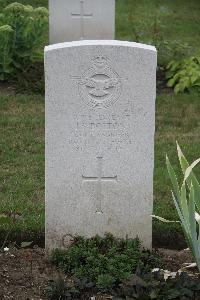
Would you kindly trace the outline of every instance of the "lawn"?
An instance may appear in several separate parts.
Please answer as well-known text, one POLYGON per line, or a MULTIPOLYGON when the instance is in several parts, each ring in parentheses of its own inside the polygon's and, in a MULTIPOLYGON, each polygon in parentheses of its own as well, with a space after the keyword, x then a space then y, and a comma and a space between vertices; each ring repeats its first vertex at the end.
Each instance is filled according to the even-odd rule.
MULTIPOLYGON (((0 119, 1 133, 0 140, 1 148, 0 157, 1 161, 0 172, 0 212, 8 216, 8 224, 0 225, 0 239, 3 241, 9 229, 10 237, 14 240, 38 240, 44 236, 44 96, 31 93, 16 94, 8 89, 0 88, 0 119)), ((181 94, 176 96, 170 91, 162 91, 157 94, 156 120, 155 157, 154 202, 154 213, 172 220, 178 219, 171 199, 170 186, 165 164, 165 158, 166 152, 177 170, 179 170, 176 152, 175 140, 178 140, 185 154, 190 162, 200 156, 200 100, 198 94, 181 94)), ((136 36, 140 41, 151 43, 155 38, 158 44, 162 39, 171 43, 176 42, 183 51, 179 49, 181 54, 188 52, 195 52, 200 44, 200 4, 198 0, 193 1, 183 0, 168 1, 128 0, 117 0, 116 35, 118 39, 129 40, 136 40, 136 36)), ((165 224, 154 221, 154 235, 155 241, 159 240, 164 244, 169 246, 170 241, 174 245, 182 229, 176 224, 165 224)), ((30 4, 36 6, 47 6, 47 0, 25 0, 21 3, 30 4)), ((159 56, 161 64, 170 58, 169 51, 159 56)), ((14 1, 0 0, 0 9, 9 3, 14 1)), ((197 173, 200 177, 200 171, 197 167, 197 173)))
POLYGON ((9 223, 4 226, 4 230, 0 230, 0 237, 4 236, 11 225, 12 239, 31 238, 37 239, 43 233, 44 227, 44 97, 32 95, 7 95, 3 92, 0 96, 0 121, 1 133, 0 140, 1 148, 0 157, 1 161, 0 172, 0 180, 1 184, 0 189, 0 211, 7 215, 9 223))

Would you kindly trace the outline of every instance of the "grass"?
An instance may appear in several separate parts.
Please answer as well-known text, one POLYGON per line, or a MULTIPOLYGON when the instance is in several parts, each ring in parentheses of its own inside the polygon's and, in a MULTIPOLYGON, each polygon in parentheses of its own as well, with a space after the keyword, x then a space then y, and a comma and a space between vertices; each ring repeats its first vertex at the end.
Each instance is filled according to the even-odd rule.
MULTIPOLYGON (((160 22, 160 27, 165 39, 176 41, 177 40, 181 43, 185 42, 188 43, 194 47, 199 47, 200 41, 200 35, 199 37, 200 29, 199 27, 200 23, 200 15, 199 17, 200 4, 199 0, 176 0, 172 1, 162 0, 117 0, 116 29, 117 34, 117 38, 122 39, 133 39, 133 28, 134 27, 130 26, 131 22, 137 26, 142 23, 143 24, 151 24, 155 19, 156 16, 160 22)), ((146 41, 149 40, 149 29, 144 34, 146 41)), ((143 29, 144 32, 144 26, 143 29)))
MULTIPOLYGON (((0 180, 1 184, 0 189, 0 212, 5 214, 10 217, 9 224, 9 228, 11 225, 12 239, 18 239, 25 238, 32 239, 43 234, 44 224, 44 134, 44 100, 42 96, 36 96, 20 95, 16 96, 1 94, 0 99, 0 121, 1 133, 0 140, 1 148, 0 157, 1 161, 0 172, 0 180), (15 220, 17 215, 17 220, 15 220)), ((0 238, 7 230, 7 223, 0 231, 0 238)))
MULTIPOLYGON (((0 213, 8 214, 11 221, 3 226, 0 222, 0 239, 4 239, 6 232, 10 227, 11 233, 10 238, 17 240, 37 240, 40 236, 44 236, 44 97, 32 94, 17 95, 0 92, 0 121, 1 131, 0 142, 1 146, 0 151, 1 164, 0 169, 0 213)), ((155 154, 154 205, 154 213, 172 220, 178 219, 171 199, 170 190, 171 186, 165 166, 165 158, 166 152, 178 172, 179 168, 176 151, 175 142, 177 139, 190 163, 199 156, 200 142, 199 136, 200 128, 200 106, 199 95, 193 94, 174 95, 169 93, 160 93, 157 98, 155 154)), ((157 42, 161 40, 175 42, 180 45, 176 52, 181 55, 188 51, 195 52, 200 45, 200 0, 177 0, 171 1, 151 0, 116 0, 116 38, 124 40, 136 40, 136 35, 140 42, 150 43, 158 37, 157 42), (189 43, 189 48, 184 46, 189 43)), ((154 220, 154 237, 169 246, 169 241, 174 242, 181 230, 178 224, 163 224, 154 220)), ((20 0, 21 3, 47 7, 48 0, 20 0)), ((169 57, 169 52, 159 53, 160 60, 163 64, 169 57)), ((14 2, 9 0, 0 0, 0 10, 8 4, 14 2)), ((197 173, 200 177, 200 172, 197 167, 197 173)))
POLYGON ((199 47, 200 43, 200 18, 199 14, 200 8, 200 0, 176 0, 170 1, 164 0, 116 0, 116 38, 120 40, 126 40, 135 41, 148 44, 153 44, 159 49, 158 56, 158 61, 159 65, 166 65, 170 60, 184 56, 190 55, 195 53, 199 47))

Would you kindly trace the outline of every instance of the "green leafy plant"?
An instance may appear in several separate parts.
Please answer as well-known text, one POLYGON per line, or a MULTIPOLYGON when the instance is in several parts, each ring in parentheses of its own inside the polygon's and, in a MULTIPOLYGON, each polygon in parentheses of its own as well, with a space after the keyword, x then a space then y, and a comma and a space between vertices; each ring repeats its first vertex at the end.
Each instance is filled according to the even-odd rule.
POLYGON ((133 275, 128 281, 121 284, 119 288, 114 291, 114 295, 113 300, 128 299, 151 300, 149 299, 162 300, 166 300, 173 299, 177 300, 186 299, 191 299, 200 300, 200 283, 199 278, 197 278, 190 276, 186 273, 177 274, 174 278, 169 278, 165 280, 162 272, 155 272, 141 275, 137 274, 133 275))
POLYGON ((14 35, 14 31, 11 26, 7 25, 4 25, 0 27, 0 80, 4 80, 6 78, 13 72, 12 59, 12 42, 14 35))
POLYGON ((76 278, 72 279, 64 278, 62 274, 60 272, 55 280, 49 280, 47 287, 44 289, 44 293, 47 297, 48 299, 53 300, 57 300, 76 299, 80 299, 80 296, 87 293, 87 292, 94 291, 95 293, 94 285, 95 287, 94 283, 89 281, 85 278, 81 279, 81 280, 76 278))
POLYGON ((72 299, 72 297, 76 296, 79 294, 79 290, 76 287, 74 283, 70 283, 65 280, 61 277, 63 276, 59 276, 56 280, 51 280, 48 282, 48 286, 45 288, 44 292, 48 299, 53 300, 63 300, 72 299))
POLYGON ((140 243, 138 239, 130 240, 121 240, 116 239, 111 235, 107 234, 104 238, 97 236, 91 239, 86 239, 82 237, 76 237, 73 244, 69 248, 68 250, 54 250, 51 260, 64 270, 67 274, 72 275, 79 279, 86 278, 90 281, 94 282, 99 289, 108 289, 118 284, 124 280, 127 280, 135 271, 139 265, 142 270, 148 271, 152 268, 161 264, 161 259, 156 255, 151 254, 150 251, 142 251, 140 248, 140 243))
POLYGON ((122 240, 116 239, 110 235, 107 235, 103 238, 97 236, 91 239, 87 239, 80 237, 76 237, 73 243, 68 250, 54 250, 52 260, 57 266, 63 269, 66 274, 58 280, 50 281, 48 286, 45 290, 45 294, 52 300, 63 299, 89 299, 91 296, 100 295, 105 292, 111 296, 113 300, 132 299, 142 299, 140 300, 151 299, 165 300, 172 299, 178 300, 185 299, 191 299, 200 300, 200 282, 198 277, 192 276, 186 273, 174 272, 170 272, 159 268, 162 264, 161 259, 155 254, 148 251, 141 250, 138 239, 132 240, 122 240), (123 276, 117 276, 117 272, 123 276), (156 265, 156 269, 152 268, 156 265))
MULTIPOLYGON (((174 170, 167 156, 166 162, 169 175, 173 186, 172 195, 173 201, 177 210, 186 240, 196 262, 197 266, 200 272, 200 208, 200 185, 192 169, 200 162, 199 158, 190 165, 185 157, 182 152, 178 144, 177 145, 178 156, 184 178, 181 187, 180 187, 174 170)), ((168 221, 162 218, 154 216, 162 221, 167 222, 168 221)), ((174 221, 169 221, 170 223, 174 221)))
POLYGON ((35 9, 29 5, 26 6, 16 2, 4 8, 2 13, 0 16, 0 80, 15 79, 22 75, 26 78, 26 75, 36 62, 43 62, 43 49, 45 42, 45 37, 48 27, 48 9, 40 7, 35 9))
POLYGON ((169 87, 174 87, 174 91, 176 94, 182 92, 186 91, 190 91, 193 88, 194 89, 200 90, 200 54, 195 55, 197 56, 193 56, 186 59, 180 60, 172 60, 167 66, 166 78, 169 82, 167 83, 169 87))
MULTIPOLYGON (((172 277, 165 278, 162 270, 155 272, 142 273, 139 269, 130 278, 119 285, 119 286, 111 288, 107 291, 113 300, 131 299, 148 300, 152 299, 163 300, 175 299, 176 300, 191 299, 200 300, 200 281, 198 277, 188 275, 187 273, 177 273, 172 277)), ((44 293, 47 298, 51 300, 83 299, 88 299, 97 294, 104 300, 103 293, 100 294, 94 284, 84 279, 82 280, 66 278, 60 275, 56 280, 50 280, 47 287, 45 288, 44 293)))

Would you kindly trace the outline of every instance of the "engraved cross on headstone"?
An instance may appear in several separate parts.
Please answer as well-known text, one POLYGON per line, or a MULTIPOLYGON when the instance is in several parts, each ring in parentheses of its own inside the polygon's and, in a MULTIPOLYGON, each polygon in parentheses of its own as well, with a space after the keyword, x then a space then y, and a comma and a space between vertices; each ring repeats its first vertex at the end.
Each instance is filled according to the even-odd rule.
POLYGON ((112 177, 103 177, 102 174, 102 163, 103 157, 97 157, 98 161, 98 170, 97 177, 90 177, 82 176, 82 178, 84 182, 88 182, 92 181, 93 182, 97 182, 97 206, 96 213, 103 213, 102 211, 102 207, 101 203, 102 199, 102 182, 107 182, 111 181, 111 182, 115 181, 116 183, 117 179, 117 175, 112 177))
POLYGON ((80 13, 71 13, 71 16, 75 18, 79 18, 80 20, 80 25, 81 39, 84 39, 85 35, 84 24, 84 19, 86 18, 90 18, 94 15, 92 13, 86 14, 84 11, 84 0, 80 0, 80 13))

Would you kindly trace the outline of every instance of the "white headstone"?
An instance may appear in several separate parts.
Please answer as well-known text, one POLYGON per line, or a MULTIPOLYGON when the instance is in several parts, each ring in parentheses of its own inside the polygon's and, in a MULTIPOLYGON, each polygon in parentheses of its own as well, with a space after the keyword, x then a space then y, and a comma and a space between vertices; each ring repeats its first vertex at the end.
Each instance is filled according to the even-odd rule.
POLYGON ((133 238, 138 235, 145 247, 151 247, 152 237, 153 179, 154 155, 154 125, 156 86, 156 49, 152 46, 120 41, 82 41, 53 45, 45 48, 46 96, 46 245, 47 251, 57 247, 67 246, 74 235, 82 235, 88 237, 98 234, 102 236, 107 232, 117 237, 126 237, 133 238))
POLYGON ((115 0, 49 0, 49 14, 50 12, 49 20, 50 40, 50 44, 51 44, 69 41, 73 41, 85 39, 114 39, 115 29, 115 0))

